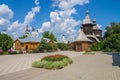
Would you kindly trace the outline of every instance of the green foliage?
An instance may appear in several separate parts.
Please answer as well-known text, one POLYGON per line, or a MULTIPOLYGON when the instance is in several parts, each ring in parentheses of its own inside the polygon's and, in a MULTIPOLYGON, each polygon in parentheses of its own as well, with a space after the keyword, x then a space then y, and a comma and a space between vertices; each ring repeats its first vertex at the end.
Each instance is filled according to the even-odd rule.
POLYGON ((54 51, 55 50, 56 52, 57 48, 57 45, 54 43, 43 43, 45 44, 40 44, 39 49, 42 53, 43 52, 46 50, 47 52, 50 51, 54 51))
POLYGON ((120 35, 118 34, 114 34, 110 35, 109 37, 106 37, 108 38, 104 40, 104 45, 102 46, 104 50, 108 51, 106 50, 111 51, 120 51, 120 35))
POLYGON ((45 40, 47 39, 42 38, 41 41, 40 46, 38 48, 41 52, 48 51, 46 52, 51 51, 56 51, 57 49, 57 45, 54 43, 49 43, 45 40))
POLYGON ((52 41, 57 41, 57 39, 56 39, 54 34, 51 32, 49 35, 49 39, 54 40, 52 41))
POLYGON ((57 54, 58 55, 52 55, 43 57, 40 61, 35 61, 32 63, 32 67, 40 68, 51 69, 59 69, 63 68, 69 64, 73 63, 72 62, 72 59, 66 56, 57 54), (54 58, 55 58, 55 59, 54 60, 54 58), (57 60, 57 58, 58 58, 58 59, 57 60), (62 59, 61 60, 61 58, 62 58, 62 59))
POLYGON ((0 47, 5 51, 9 49, 13 46, 13 41, 11 37, 6 34, 0 34, 0 47))
POLYGON ((46 44, 47 42, 47 40, 43 38, 42 38, 40 43, 42 44, 46 44))
POLYGON ((104 35, 103 41, 100 42, 92 45, 91 49, 95 51, 100 51, 98 50, 106 51, 110 51, 108 52, 115 51, 120 51, 120 23, 111 23, 111 25, 106 27, 106 31, 104 35))
POLYGON ((49 31, 46 31, 42 34, 44 38, 49 38, 49 31))
POLYGON ((68 46, 68 44, 62 43, 57 43, 58 48, 61 50, 66 50, 68 46))
POLYGON ((64 59, 64 58, 68 58, 68 57, 63 55, 57 54, 53 55, 51 55, 43 57, 41 60, 42 62, 43 60, 50 61, 60 61, 64 59))
POLYGON ((16 51, 10 51, 12 52, 8 52, 8 54, 18 54, 18 52, 16 51))
POLYGON ((33 52, 31 53, 39 53, 39 49, 35 49, 31 51, 33 52))
POLYGON ((0 49, 0 55, 4 54, 3 50, 0 49))
POLYGON ((22 54, 22 51, 15 51, 9 50, 5 53, 10 54, 22 54))
POLYGON ((84 52, 83 55, 95 55, 95 52, 94 52, 88 51, 90 52, 84 52))
POLYGON ((43 38, 47 38, 54 41, 58 41, 57 40, 55 36, 52 32, 50 33, 49 31, 45 31, 43 34, 43 38))
POLYGON ((24 36, 19 37, 19 39, 23 39, 29 36, 25 35, 22 35, 24 36))
POLYGON ((106 27, 106 31, 104 35, 104 39, 105 39, 111 35, 114 34, 120 34, 120 23, 115 23, 113 22, 110 24, 111 25, 106 27))
POLYGON ((105 51, 120 51, 120 23, 111 23, 111 25, 107 27, 106 26, 106 31, 104 37, 104 42, 103 40, 104 44, 103 42, 104 46, 103 44, 102 49, 105 51))
POLYGON ((101 51, 102 49, 103 42, 101 41, 102 42, 95 43, 91 46, 91 50, 94 51, 101 51))

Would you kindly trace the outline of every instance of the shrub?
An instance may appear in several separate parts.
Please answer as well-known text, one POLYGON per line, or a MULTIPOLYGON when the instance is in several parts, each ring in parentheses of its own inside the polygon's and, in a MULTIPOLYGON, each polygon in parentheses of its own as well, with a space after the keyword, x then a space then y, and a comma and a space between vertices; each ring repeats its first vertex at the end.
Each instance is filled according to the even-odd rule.
POLYGON ((66 50, 68 46, 68 44, 62 43, 57 43, 58 48, 61 50, 66 50))
POLYGON ((8 49, 8 54, 19 54, 19 52, 17 51, 13 51, 10 49, 8 49))
POLYGON ((101 51, 102 49, 103 42, 101 42, 103 41, 92 44, 91 49, 91 50, 96 51, 101 51))
POLYGON ((43 52, 46 50, 48 53, 48 51, 52 51, 57 50, 57 45, 54 43, 43 43, 45 44, 41 44, 39 47, 39 49, 42 53, 43 52))
POLYGON ((19 54, 22 54, 23 52, 21 50, 16 52, 19 54))
POLYGON ((40 68, 51 69, 59 69, 63 68, 69 64, 73 63, 72 62, 72 59, 67 56, 62 55, 58 54, 54 55, 51 55, 43 57, 41 60, 33 62, 32 65, 32 67, 40 68))
POLYGON ((8 54, 18 54, 17 51, 13 51, 8 54))
POLYGON ((32 53, 39 53, 39 50, 37 49, 35 49, 30 52, 32 53))
POLYGON ((60 54, 54 54, 56 55, 51 55, 43 57, 41 60, 42 62, 43 60, 50 61, 60 61, 65 58, 69 58, 68 57, 60 54))

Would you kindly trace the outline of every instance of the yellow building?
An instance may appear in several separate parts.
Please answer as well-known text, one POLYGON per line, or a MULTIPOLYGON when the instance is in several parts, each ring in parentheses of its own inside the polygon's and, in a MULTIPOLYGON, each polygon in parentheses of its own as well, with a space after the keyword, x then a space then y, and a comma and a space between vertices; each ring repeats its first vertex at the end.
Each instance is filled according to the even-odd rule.
POLYGON ((26 37, 28 38, 20 39, 16 39, 14 42, 15 46, 14 44, 15 50, 32 50, 37 49, 40 43, 41 38, 37 37, 26 37))

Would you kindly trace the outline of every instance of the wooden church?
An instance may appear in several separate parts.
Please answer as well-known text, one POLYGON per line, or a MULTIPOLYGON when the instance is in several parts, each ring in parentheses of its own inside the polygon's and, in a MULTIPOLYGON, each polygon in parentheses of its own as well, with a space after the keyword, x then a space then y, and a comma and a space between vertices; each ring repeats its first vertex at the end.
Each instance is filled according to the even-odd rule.
POLYGON ((102 30, 97 26, 96 19, 94 19, 91 23, 91 20, 89 16, 89 12, 87 9, 85 18, 82 23, 80 32, 76 39, 74 40, 73 45, 75 50, 78 51, 86 51, 90 50, 91 44, 98 42, 99 42, 102 37, 102 30))

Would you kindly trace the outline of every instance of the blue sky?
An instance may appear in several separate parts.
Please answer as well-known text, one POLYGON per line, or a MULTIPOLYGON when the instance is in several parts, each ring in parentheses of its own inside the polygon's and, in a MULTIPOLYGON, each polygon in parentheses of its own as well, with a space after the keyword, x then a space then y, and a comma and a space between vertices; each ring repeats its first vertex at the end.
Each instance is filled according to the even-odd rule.
POLYGON ((25 32, 25 26, 28 24, 31 30, 31 27, 35 27, 34 28, 39 30, 39 34, 41 34, 45 31, 49 31, 47 30, 54 32, 59 39, 62 34, 66 35, 67 40, 68 39, 72 39, 75 38, 79 31, 80 23, 81 25, 82 21, 85 17, 85 13, 87 6, 88 6, 90 18, 91 18, 91 22, 94 18, 94 13, 96 16, 97 23, 101 26, 101 28, 103 31, 104 32, 105 27, 109 25, 111 21, 112 22, 120 22, 120 0, 18 0, 20 1, 12 0, 0 0, 0 31, 4 30, 6 29, 8 34, 14 36, 12 37, 17 37, 23 35, 25 32))

